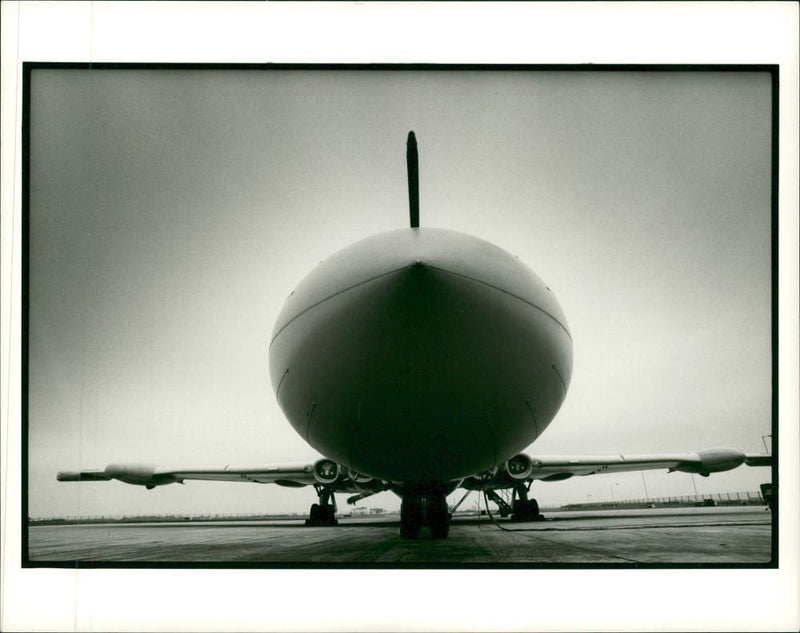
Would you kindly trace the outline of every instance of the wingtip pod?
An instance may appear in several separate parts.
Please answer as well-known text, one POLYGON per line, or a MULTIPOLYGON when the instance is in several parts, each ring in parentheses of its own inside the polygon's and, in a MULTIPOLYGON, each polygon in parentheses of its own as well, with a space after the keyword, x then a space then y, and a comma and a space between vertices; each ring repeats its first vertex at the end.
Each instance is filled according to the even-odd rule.
POLYGON ((705 476, 711 473, 720 472, 734 469, 744 463, 746 458, 744 453, 735 448, 711 448, 699 450, 696 454, 697 460, 688 461, 681 464, 673 469, 683 472, 698 474, 705 476))
POLYGON ((144 464, 110 464, 103 470, 109 479, 115 479, 129 484, 138 485, 142 485, 149 489, 159 486, 178 482, 179 480, 167 473, 158 473, 155 466, 144 464))
POLYGON ((150 465, 136 464, 110 464, 101 470, 67 471, 58 471, 57 476, 57 481, 108 481, 114 479, 126 483, 136 485, 142 485, 149 489, 159 486, 174 483, 182 483, 179 479, 167 473, 158 473, 156 467, 150 465))

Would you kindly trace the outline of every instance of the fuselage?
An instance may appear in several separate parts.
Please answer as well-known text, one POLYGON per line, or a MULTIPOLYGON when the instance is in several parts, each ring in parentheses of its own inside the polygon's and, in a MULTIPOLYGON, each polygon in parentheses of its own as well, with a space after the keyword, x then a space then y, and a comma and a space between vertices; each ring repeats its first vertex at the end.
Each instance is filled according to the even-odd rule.
POLYGON ((318 451, 354 471, 390 482, 423 487, 438 482, 449 482, 498 466, 533 442, 550 423, 564 400, 572 373, 572 341, 564 315, 549 287, 514 256, 484 240, 452 231, 428 228, 409 228, 378 234, 337 252, 312 271, 288 298, 276 322, 270 347, 270 372, 277 399, 292 426, 318 451))

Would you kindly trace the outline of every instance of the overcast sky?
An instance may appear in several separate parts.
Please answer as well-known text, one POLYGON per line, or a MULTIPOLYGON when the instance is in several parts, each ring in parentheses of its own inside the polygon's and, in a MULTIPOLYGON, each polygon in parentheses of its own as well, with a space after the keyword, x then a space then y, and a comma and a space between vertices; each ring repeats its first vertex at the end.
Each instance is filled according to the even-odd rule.
MULTIPOLYGON (((442 72, 35 70, 31 94, 29 511, 30 516, 305 511, 315 499, 313 491, 244 484, 195 482, 148 491, 120 483, 57 483, 56 472, 128 460, 166 465, 276 464, 312 460, 318 456, 287 423, 275 400, 268 373, 268 346, 273 324, 287 295, 322 258, 375 232, 408 226, 405 137, 412 128, 419 142, 421 223, 480 236, 518 256, 552 287, 566 314, 574 341, 574 375, 565 405, 529 454, 605 454, 688 451, 716 445, 763 452, 761 436, 771 432, 770 253, 770 76, 766 73, 442 72)), ((640 473, 535 484, 534 494, 544 505, 581 501, 644 496, 640 473)), ((700 492, 757 490, 770 471, 745 467, 695 482, 700 492)), ((649 472, 645 475, 650 496, 694 493, 690 475, 649 472)), ((400 500, 386 492, 363 505, 395 509, 400 500)))

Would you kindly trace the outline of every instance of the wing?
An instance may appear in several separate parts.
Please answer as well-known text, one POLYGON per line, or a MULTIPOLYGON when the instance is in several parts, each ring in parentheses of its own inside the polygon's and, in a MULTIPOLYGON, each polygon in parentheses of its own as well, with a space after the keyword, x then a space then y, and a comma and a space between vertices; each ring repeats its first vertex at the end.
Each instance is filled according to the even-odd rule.
POLYGON ((476 489, 484 487, 508 487, 516 482, 537 480, 558 481, 575 476, 584 476, 597 474, 662 469, 692 473, 707 476, 711 473, 730 470, 744 464, 751 466, 772 466, 772 455, 745 454, 735 449, 725 448, 709 448, 690 453, 678 453, 600 456, 532 456, 522 453, 510 458, 498 471, 476 475, 466 479, 461 486, 470 489, 476 489))
POLYGON ((576 475, 581 476, 605 473, 612 473, 658 469, 664 469, 698 474, 706 476, 711 473, 729 470, 748 462, 748 456, 734 449, 706 449, 692 453, 678 454, 622 455, 595 457, 588 456, 570 457, 540 457, 541 466, 533 471, 533 479, 556 480, 576 475))
POLYGON ((773 460, 772 455, 766 454, 745 454, 745 464, 749 466, 757 467, 762 466, 771 467, 773 464, 773 460))
POLYGON ((290 487, 299 487, 316 484, 331 486, 342 491, 357 490, 353 485, 359 480, 359 475, 347 472, 337 463, 327 459, 322 459, 317 462, 297 465, 277 465, 206 467, 185 467, 175 468, 138 464, 111 464, 100 470, 61 471, 57 475, 58 481, 103 481, 116 480, 135 485, 142 485, 149 489, 159 486, 174 483, 182 483, 186 480, 204 480, 261 483, 270 483, 290 487))

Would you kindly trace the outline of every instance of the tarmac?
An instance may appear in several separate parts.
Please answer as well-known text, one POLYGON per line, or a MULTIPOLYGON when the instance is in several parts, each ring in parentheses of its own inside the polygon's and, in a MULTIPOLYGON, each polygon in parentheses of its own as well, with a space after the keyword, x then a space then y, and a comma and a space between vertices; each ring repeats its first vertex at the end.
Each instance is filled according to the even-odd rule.
POLYGON ((305 527, 303 520, 156 523, 119 523, 55 525, 32 525, 29 529, 29 561, 32 566, 163 566, 266 567, 272 566, 323 567, 523 567, 662 566, 769 566, 772 554, 772 513, 762 506, 626 510, 545 513, 545 521, 522 523, 476 515, 454 516, 448 540, 433 540, 425 528, 417 541, 400 539, 398 516, 341 518, 336 527, 305 527))

